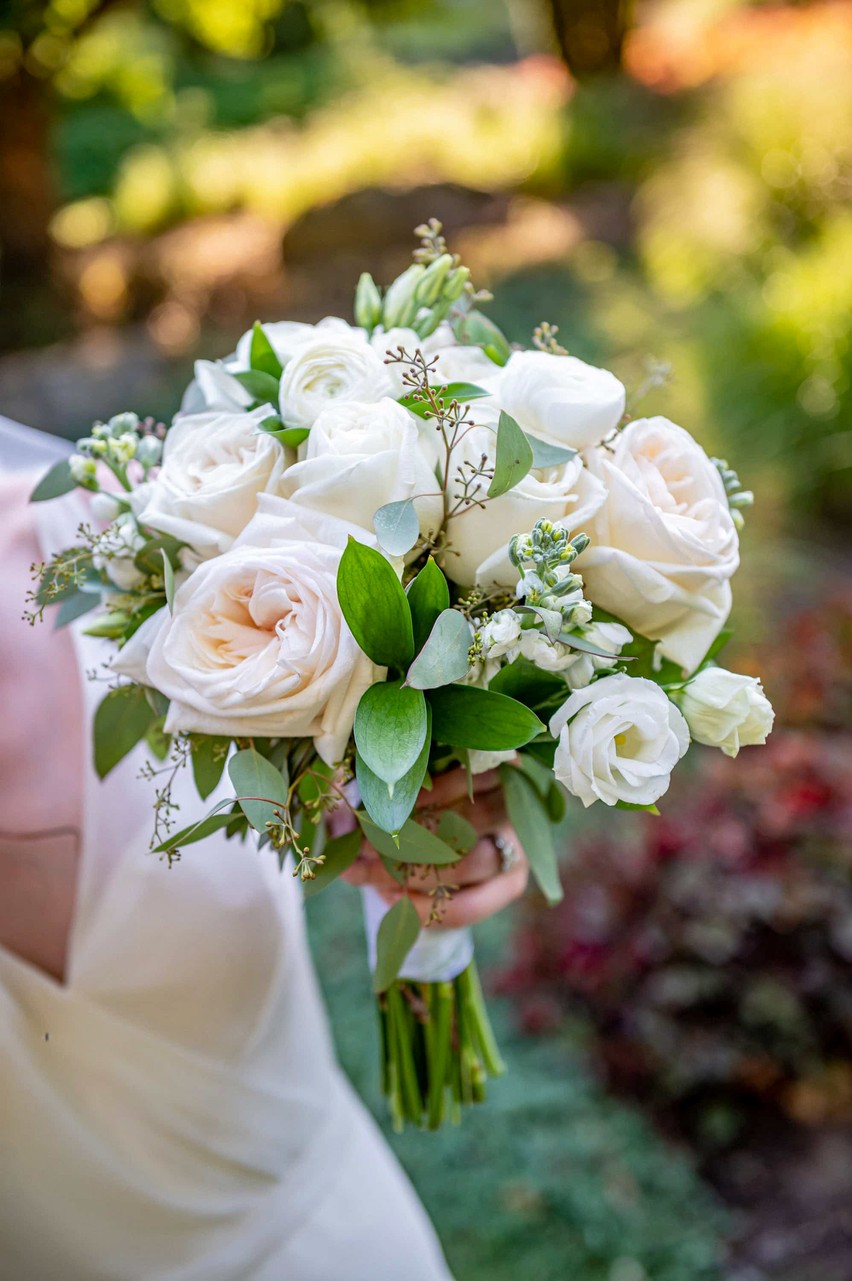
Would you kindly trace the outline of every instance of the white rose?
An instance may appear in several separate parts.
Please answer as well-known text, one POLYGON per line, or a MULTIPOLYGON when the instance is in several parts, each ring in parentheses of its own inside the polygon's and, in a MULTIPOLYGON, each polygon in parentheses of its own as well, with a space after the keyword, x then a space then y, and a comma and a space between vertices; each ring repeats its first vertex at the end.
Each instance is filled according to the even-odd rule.
POLYGON ((775 713, 757 678, 737 674, 712 665, 701 670, 684 688, 673 696, 685 717, 693 739, 703 744, 721 748, 724 754, 735 758, 741 746, 764 744, 773 726, 775 713))
POLYGON ((698 444, 685 430, 660 417, 630 422, 610 448, 600 448, 587 455, 589 467, 606 487, 608 497, 586 529, 592 541, 578 563, 591 599, 646 637, 659 641, 661 653, 688 671, 694 670, 723 626, 731 607, 730 579, 739 563, 737 534, 719 473, 698 444))
POLYGON ((424 495, 415 505, 423 533, 438 529, 444 511, 436 480, 418 443, 419 427, 416 419, 393 399, 385 398, 376 403, 336 402, 319 414, 304 447, 305 458, 289 468, 282 479, 278 492, 299 504, 330 513, 372 532, 375 510, 388 503, 424 495))
MULTIPOLYGON (((510 491, 479 506, 472 504, 449 521, 448 530, 450 549, 445 562, 447 576, 463 587, 475 584, 514 587, 519 574, 509 559, 508 546, 511 536, 529 531, 537 520, 546 518, 575 532, 583 531, 606 497, 602 483, 585 467, 579 455, 569 461, 552 467, 533 469, 510 491)), ((454 474, 450 487, 451 499, 460 489, 462 468, 479 467, 484 455, 486 468, 494 465, 496 441, 496 423, 469 429, 453 452, 451 464, 454 474)), ((491 418, 491 411, 473 407, 475 422, 491 418)), ((487 480, 482 480, 479 498, 487 491, 487 480)))
MULTIPOLYGON (((565 671, 565 679, 570 689, 575 690, 583 688, 589 684, 596 673, 612 667, 617 661, 617 657, 607 658, 574 651, 575 659, 565 671)), ((590 623, 582 629, 583 638, 615 655, 619 655, 622 648, 633 640, 630 631, 618 623, 590 623)))
POLYGON ((346 748, 360 696, 384 674, 361 651, 344 620, 337 598, 336 575, 350 526, 269 495, 261 495, 256 516, 237 544, 224 554, 202 564, 176 591, 173 615, 165 609, 143 626, 121 651, 113 667, 153 686, 171 699, 165 732, 195 732, 230 736, 313 737, 318 752, 329 765, 340 760, 346 748))
POLYGON ((583 690, 574 692, 550 721, 550 733, 559 739, 553 769, 558 780, 587 807, 599 800, 611 806, 620 800, 633 805, 652 805, 668 788, 672 769, 687 751, 690 739, 686 720, 658 685, 647 679, 618 674, 597 680, 583 690))
POLYGON ((261 421, 269 415, 266 407, 247 413, 205 413, 178 417, 166 437, 163 462, 140 517, 142 523, 187 543, 203 558, 226 551, 255 514, 258 493, 276 490, 292 456, 274 437, 258 428, 261 421))
POLYGON ((357 401, 374 403, 389 394, 393 388, 386 369, 362 331, 330 328, 325 333, 318 328, 313 337, 298 346, 285 368, 280 382, 280 410, 283 421, 290 427, 310 428, 320 413, 333 402, 357 401))
POLYGON ((584 449, 599 443, 615 429, 624 413, 625 391, 619 380, 609 371, 592 366, 575 357, 555 355, 538 351, 522 351, 511 354, 497 386, 496 395, 501 407, 518 422, 522 429, 539 439, 555 446, 584 449))
MULTIPOLYGON (((466 382, 487 388, 495 385, 502 372, 478 346, 458 344, 449 324, 444 321, 433 334, 422 340, 412 328, 393 328, 386 331, 379 326, 372 335, 371 344, 381 360, 385 361, 389 352, 395 355, 400 346, 411 356, 418 348, 429 361, 438 356, 438 363, 430 377, 432 385, 466 382)), ((392 363, 384 365, 393 384, 392 394, 398 398, 410 392, 411 388, 404 385, 403 376, 409 367, 405 364, 392 363)))

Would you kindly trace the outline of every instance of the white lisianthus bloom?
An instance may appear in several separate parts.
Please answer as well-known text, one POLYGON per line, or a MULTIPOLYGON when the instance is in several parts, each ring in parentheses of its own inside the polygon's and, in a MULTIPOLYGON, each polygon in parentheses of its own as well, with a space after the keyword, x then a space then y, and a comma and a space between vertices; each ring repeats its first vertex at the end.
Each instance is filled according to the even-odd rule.
POLYGON ((630 422, 610 448, 600 448, 587 454, 588 467, 606 487, 607 497, 585 529, 592 541, 579 563, 591 599, 643 635, 660 642, 659 651, 687 671, 694 670, 721 629, 731 609, 730 579, 739 564, 738 539, 719 472, 689 433, 662 417, 630 422))
MULTIPOLYGON (((419 349, 430 362, 436 355, 439 361, 429 379, 433 386, 465 382, 488 389, 495 385, 502 371, 478 346, 458 344, 449 324, 443 321, 435 331, 423 339, 411 328, 393 328, 386 331, 380 326, 374 331, 370 341, 381 360, 386 361, 389 352, 394 355, 401 346, 409 356, 419 349)), ((385 365, 393 387, 392 393, 397 399, 412 390, 404 384, 403 377, 409 365, 393 362, 385 365)))
MULTIPOLYGON (((512 489, 482 506, 472 504, 450 519, 448 526, 449 550, 445 563, 445 572, 450 579, 463 586, 479 585, 513 587, 518 581, 518 572, 509 558, 508 545, 512 535, 526 533, 538 520, 545 518, 574 532, 584 530, 606 497, 603 485, 584 465, 578 455, 569 461, 552 467, 533 469, 512 489)), ((455 476, 450 485, 451 497, 459 491, 463 469, 480 466, 484 456, 486 468, 493 468, 496 448, 496 418, 493 426, 482 422, 491 418, 492 411, 473 405, 473 418, 479 425, 467 431, 452 454, 451 466, 455 476)), ((483 498, 489 482, 482 480, 479 498, 483 498)))
POLYGON ((565 680, 571 690, 585 688, 597 673, 611 668, 617 661, 622 648, 632 640, 631 632, 620 624, 599 622, 586 625, 582 631, 582 637, 617 657, 608 658, 574 651, 574 661, 564 670, 565 680))
POLYGON ((501 408, 516 420, 524 431, 543 441, 556 446, 581 450, 597 444, 613 432, 620 421, 625 409, 625 390, 620 381, 609 371, 592 366, 575 357, 556 355, 539 351, 521 351, 512 353, 497 384, 496 396, 501 408))
POLYGON ((737 674, 714 665, 700 670, 687 685, 672 696, 685 716, 693 739, 699 743, 720 748, 725 755, 735 757, 743 746, 764 744, 773 726, 775 713, 757 678, 737 674))
POLYGON ((191 732, 232 736, 313 737, 319 755, 330 765, 339 761, 345 751, 361 694, 384 674, 359 648, 344 619, 337 599, 336 576, 348 534, 365 535, 344 523, 269 495, 260 496, 257 514, 234 547, 197 568, 176 591, 173 614, 164 608, 129 640, 114 663, 115 669, 155 687, 171 700, 165 732, 191 732))
POLYGON ((419 422, 393 399, 385 398, 375 403, 335 402, 319 414, 303 447, 305 457, 289 468, 280 482, 279 493, 299 504, 330 513, 372 532, 374 512, 385 504, 422 495, 415 505, 423 534, 439 528, 444 508, 436 480, 418 443, 419 422))
POLYGON ((550 720, 550 733, 559 739, 553 768, 557 779, 587 807, 599 800, 611 806, 620 801, 635 805, 652 805, 668 789, 671 771, 688 749, 690 738, 686 720, 658 685, 647 679, 617 674, 597 680, 583 690, 575 691, 550 720))
POLYGON ((226 551, 254 516, 259 492, 275 492, 288 464, 295 456, 258 425, 270 414, 268 405, 248 413, 208 413, 179 416, 166 436, 162 466, 148 493, 148 500, 138 517, 143 524, 186 542, 202 559, 226 551))
POLYGON ((363 332, 359 330, 330 328, 322 331, 319 327, 314 335, 304 343, 299 344, 284 370, 280 385, 280 414, 287 427, 310 428, 321 412, 333 403, 353 401, 374 403, 389 394, 392 389, 386 367, 376 354, 363 332))

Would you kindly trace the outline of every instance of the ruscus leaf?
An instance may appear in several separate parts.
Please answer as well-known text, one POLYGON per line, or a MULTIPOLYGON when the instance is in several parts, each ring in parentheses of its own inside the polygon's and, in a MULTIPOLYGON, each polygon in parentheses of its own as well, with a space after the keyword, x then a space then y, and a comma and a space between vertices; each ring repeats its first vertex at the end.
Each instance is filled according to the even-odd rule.
POLYGON ((387 990, 395 980, 404 961, 416 941, 420 931, 420 921, 415 908, 407 897, 403 897, 384 915, 379 927, 376 942, 376 964, 373 976, 373 990, 377 995, 387 990))
POLYGON ((254 749, 244 749, 234 754, 228 765, 229 776, 235 789, 240 807, 253 828, 261 833, 266 830, 266 823, 275 820, 275 812, 283 810, 288 805, 288 783, 280 771, 269 761, 254 749))
POLYGON ((230 375, 260 404, 270 403, 277 406, 279 398, 279 380, 271 374, 252 369, 248 371, 236 373, 230 375))
POLYGON ((358 752, 371 771, 387 784, 392 785, 410 770, 420 756, 428 734, 428 715, 425 697, 419 689, 403 687, 399 681, 376 683, 364 692, 357 708, 354 725, 354 734, 358 752))
POLYGON ((94 753, 95 767, 99 777, 104 778, 140 741, 157 718, 148 701, 144 687, 132 683, 109 691, 98 707, 94 719, 94 753))
POLYGON ((381 855, 393 862, 441 866, 450 865, 458 861, 459 854, 436 835, 412 819, 408 819, 401 828, 397 840, 373 822, 367 814, 359 811, 356 816, 366 838, 381 855))
POLYGON ((193 735, 191 741, 191 759, 194 779, 198 793, 202 799, 206 799, 216 788, 223 774, 231 740, 221 736, 193 735))
POLYGON ((47 501, 61 496, 75 488, 77 483, 71 472, 69 463, 66 458, 53 464, 47 472, 38 483, 30 496, 30 502, 47 501))
POLYGON ((456 747, 489 751, 509 750, 522 746, 544 731, 545 727, 533 712, 517 700, 495 692, 462 685, 451 685, 429 692, 429 699, 433 716, 433 737, 436 741, 456 747))
POLYGON ((450 595, 446 578, 433 559, 430 556, 426 563, 406 589, 407 598, 412 617, 415 654, 421 650, 438 616, 450 606, 450 595))
POLYGON ((339 602, 347 623, 361 649, 378 665, 405 669, 413 657, 414 645, 411 613, 405 593, 391 565, 377 550, 366 546, 350 536, 338 568, 337 585, 339 602))
POLYGON ((527 856, 531 870, 539 886, 549 903, 554 904, 562 900, 563 892, 559 876, 557 857, 553 839, 553 828, 544 802, 531 780, 516 767, 506 764, 498 768, 504 791, 507 813, 527 856))
POLYGON ((281 362, 275 352, 260 322, 256 321, 253 326, 250 353, 250 369, 264 373, 276 379, 280 379, 283 369, 281 362))

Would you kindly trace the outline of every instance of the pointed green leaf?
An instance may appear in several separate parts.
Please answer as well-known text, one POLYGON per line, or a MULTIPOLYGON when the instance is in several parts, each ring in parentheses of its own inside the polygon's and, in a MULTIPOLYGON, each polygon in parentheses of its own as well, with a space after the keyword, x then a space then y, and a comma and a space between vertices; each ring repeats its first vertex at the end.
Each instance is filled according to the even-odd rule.
POLYGON ((566 696, 565 681, 553 673, 544 672, 527 659, 520 658, 498 670, 489 683, 489 690, 509 696, 536 710, 558 695, 563 702, 566 696))
POLYGON ((230 374, 259 404, 269 403, 277 406, 279 398, 279 380, 270 374, 255 370, 230 374))
POLYGON ((408 819, 403 825, 396 840, 371 820, 368 815, 360 811, 355 815, 366 838, 382 856, 394 862, 440 866, 450 865, 458 861, 459 855, 454 849, 433 833, 412 819, 408 819))
POLYGON ((339 602, 347 623, 361 649, 378 665, 405 669, 413 657, 414 647, 411 613, 402 586, 393 568, 380 552, 366 546, 350 536, 338 568, 337 585, 339 602))
POLYGON ((286 427, 278 415, 270 415, 259 424, 259 428, 279 441, 283 445, 295 449, 305 441, 310 436, 310 429, 299 427, 286 427))
POLYGON ((357 708, 354 725, 354 735, 359 754, 370 770, 387 784, 393 784, 407 773, 419 758, 428 736, 428 713, 425 699, 421 690, 404 687, 397 681, 375 684, 365 691, 357 708))
POLYGON ((101 602, 96 594, 86 591, 78 591, 63 600, 57 609, 54 625, 54 629, 61 629, 89 612, 101 602))
POLYGON ((430 556, 425 565, 409 584, 406 593, 413 623, 414 641, 415 652, 419 652, 427 639, 436 620, 443 611, 449 608, 450 602, 449 590, 446 578, 433 559, 430 556))
POLYGON ((156 719, 155 714, 149 705, 144 687, 132 683, 109 691, 98 707, 94 719, 94 757, 96 772, 103 779, 143 738, 156 719))
POLYGON ((235 789, 240 807, 253 828, 261 833, 266 831, 266 823, 275 819, 275 811, 285 810, 288 804, 288 783, 280 771, 269 761, 254 749, 244 749, 234 754, 228 765, 229 776, 235 789))
POLYGON ((253 326, 250 353, 250 365, 252 370, 261 372, 279 380, 284 369, 260 323, 256 321, 253 326))
POLYGON ((446 609, 438 617, 422 649, 408 670, 406 684, 418 690, 432 689, 451 684, 465 676, 470 668, 469 652, 472 641, 471 627, 467 620, 458 610, 446 609))
POLYGON ((404 961, 416 941, 420 931, 420 921, 415 908, 406 896, 391 907, 380 923, 376 943, 376 965, 373 977, 373 990, 377 995, 387 990, 395 980, 404 961))
POLYGON ((556 446, 525 433, 533 454, 532 469, 545 469, 561 465, 576 457, 578 451, 572 448, 556 446))
POLYGON ((536 715, 521 703, 502 694, 469 686, 451 685, 429 692, 429 699, 433 715, 433 738, 438 742, 457 747, 490 751, 509 750, 522 746, 544 731, 545 727, 536 715))
POLYGON ((322 851, 325 861, 315 868, 315 878, 303 882, 303 892, 306 898, 318 893, 350 867, 358 856, 363 838, 360 828, 356 827, 350 832, 343 834, 328 841, 322 851))
POLYGON ((198 793, 202 799, 206 799, 217 787, 224 771, 231 739, 221 736, 193 735, 191 739, 191 759, 194 779, 198 793))
POLYGON ((71 472, 69 462, 66 458, 55 463, 51 467, 38 483, 30 496, 30 502, 47 501, 61 496, 75 488, 77 483, 71 472))
POLYGON ((507 492, 520 482, 529 472, 533 463, 533 450, 525 435, 515 420, 505 412, 501 411, 498 422, 494 475, 488 489, 488 498, 495 498, 507 492))
POLYGON ((403 556, 413 547, 419 536, 419 524, 413 501, 407 499, 383 505, 375 513, 373 519, 374 528, 381 545, 391 556, 403 556))
POLYGON ((201 820, 168 837, 150 852, 155 853, 163 853, 181 848, 204 839, 225 827, 233 820, 232 812, 224 813, 216 812, 226 805, 231 806, 233 802, 228 800, 223 802, 201 820))
POLYGON ((632 661, 630 656, 616 654, 611 651, 604 649, 582 636, 567 631, 561 633, 557 640, 569 647, 590 655, 626 662, 632 661))
POLYGON ((526 853, 532 873, 549 903, 554 904, 562 900, 563 892, 559 877, 558 862, 553 837, 553 828, 544 802, 533 783, 520 769, 505 763, 499 769, 509 819, 526 853))
POLYGON ((444 841, 462 857, 471 851, 480 839, 476 827, 455 810, 448 810, 441 813, 437 831, 440 838, 444 841))

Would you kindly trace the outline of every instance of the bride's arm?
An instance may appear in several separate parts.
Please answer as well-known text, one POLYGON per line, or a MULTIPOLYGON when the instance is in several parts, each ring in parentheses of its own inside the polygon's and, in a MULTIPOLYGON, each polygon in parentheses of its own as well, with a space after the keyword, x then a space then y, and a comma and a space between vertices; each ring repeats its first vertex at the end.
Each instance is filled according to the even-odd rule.
POLYGON ((68 937, 72 920, 79 854, 83 738, 81 690, 71 637, 66 630, 55 631, 51 616, 31 628, 21 617, 33 562, 41 560, 32 508, 27 503, 32 477, 0 477, 0 584, 0 866, 0 944, 59 979, 64 977, 68 937))

